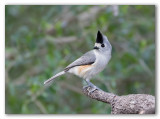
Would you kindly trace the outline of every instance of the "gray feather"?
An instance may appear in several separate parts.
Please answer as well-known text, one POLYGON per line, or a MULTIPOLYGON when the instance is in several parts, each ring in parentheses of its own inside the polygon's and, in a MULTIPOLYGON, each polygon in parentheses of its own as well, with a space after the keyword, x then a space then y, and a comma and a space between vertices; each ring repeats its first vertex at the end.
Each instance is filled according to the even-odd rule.
POLYGON ((86 53, 72 63, 65 68, 64 71, 67 71, 72 68, 76 66, 86 65, 93 64, 95 62, 96 58, 96 57, 93 50, 91 51, 90 51, 86 53))

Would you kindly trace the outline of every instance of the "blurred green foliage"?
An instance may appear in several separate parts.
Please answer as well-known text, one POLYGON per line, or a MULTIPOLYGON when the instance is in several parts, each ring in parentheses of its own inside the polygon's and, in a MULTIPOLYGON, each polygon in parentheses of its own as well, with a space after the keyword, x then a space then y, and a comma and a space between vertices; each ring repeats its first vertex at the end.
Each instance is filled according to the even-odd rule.
POLYGON ((5 89, 5 112, 8 114, 37 114, 41 113, 54 114, 73 114, 77 113, 82 114, 86 113, 103 114, 110 113, 110 106, 104 103, 93 100, 83 95, 82 90, 83 83, 81 79, 73 75, 68 74, 64 76, 57 78, 55 83, 46 88, 43 84, 44 81, 65 68, 66 66, 86 52, 93 49, 97 31, 100 30, 105 34, 106 34, 111 43, 113 48, 112 53, 112 58, 105 70, 94 78, 98 80, 90 80, 96 85, 106 91, 114 93, 118 95, 125 95, 133 93, 145 93, 155 95, 155 6, 140 6, 142 5, 130 6, 127 5, 123 6, 35 6, 7 5, 5 9, 5 35, 6 39, 5 44, 5 72, 6 78, 5 89))

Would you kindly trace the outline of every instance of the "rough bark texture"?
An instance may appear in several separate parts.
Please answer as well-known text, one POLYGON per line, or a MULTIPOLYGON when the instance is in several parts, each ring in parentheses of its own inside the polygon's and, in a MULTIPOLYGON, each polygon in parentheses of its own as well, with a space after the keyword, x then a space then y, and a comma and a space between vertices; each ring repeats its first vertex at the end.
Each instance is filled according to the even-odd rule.
POLYGON ((111 93, 105 92, 101 90, 95 90, 94 92, 90 93, 89 94, 89 90, 91 90, 91 87, 87 87, 83 89, 83 93, 89 97, 96 100, 101 101, 105 103, 107 103, 111 105, 112 112, 110 113, 115 114, 155 114, 155 97, 151 95, 145 94, 132 94, 123 96, 119 96, 111 93))

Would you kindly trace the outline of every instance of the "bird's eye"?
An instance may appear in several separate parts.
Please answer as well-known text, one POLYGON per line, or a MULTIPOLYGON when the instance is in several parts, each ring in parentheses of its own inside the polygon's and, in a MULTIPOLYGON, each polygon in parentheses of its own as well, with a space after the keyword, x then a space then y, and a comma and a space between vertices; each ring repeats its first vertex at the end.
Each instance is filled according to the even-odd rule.
POLYGON ((105 45, 103 44, 101 44, 101 47, 105 47, 105 45))

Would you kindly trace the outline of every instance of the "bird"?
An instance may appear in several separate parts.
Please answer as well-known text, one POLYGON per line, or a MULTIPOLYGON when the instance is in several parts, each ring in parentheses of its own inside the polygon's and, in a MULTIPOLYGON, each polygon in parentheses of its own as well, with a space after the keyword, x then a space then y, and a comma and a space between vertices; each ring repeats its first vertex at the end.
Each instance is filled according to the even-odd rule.
MULTIPOLYGON (((62 71, 53 76, 44 82, 44 85, 51 83, 54 79, 58 77, 67 73, 70 73, 78 76, 86 81, 87 85, 91 87, 91 90, 88 92, 90 93, 94 91, 99 88, 92 83, 90 82, 91 78, 92 78, 103 70, 105 70, 104 69, 110 60, 111 58, 112 46, 108 40, 107 36, 101 33, 100 30, 98 30, 96 38, 96 41, 94 47, 91 51, 89 51, 70 64, 62 71)), ((85 85, 84 87, 86 87, 85 85)))

